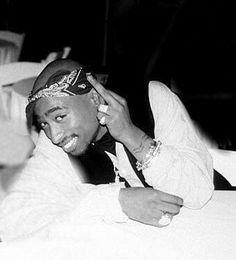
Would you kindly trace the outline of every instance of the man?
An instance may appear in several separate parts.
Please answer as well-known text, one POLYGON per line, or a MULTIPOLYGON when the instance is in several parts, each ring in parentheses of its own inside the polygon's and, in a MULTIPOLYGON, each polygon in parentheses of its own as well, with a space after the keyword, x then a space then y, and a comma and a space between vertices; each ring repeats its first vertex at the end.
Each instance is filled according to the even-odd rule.
POLYGON ((5 200, 2 205, 2 227, 8 224, 8 230, 2 228, 1 237, 6 240, 41 230, 46 226, 49 233, 53 233, 52 223, 64 219, 66 215, 77 215, 76 221, 82 221, 92 219, 99 219, 110 222, 126 222, 127 218, 158 227, 168 225, 173 217, 178 214, 182 205, 191 208, 200 208, 210 199, 213 190, 212 177, 212 161, 207 151, 195 133, 188 116, 179 99, 165 86, 157 82, 150 82, 149 87, 150 102, 155 122, 155 139, 153 139, 132 123, 125 99, 113 92, 104 88, 89 72, 84 71, 80 64, 74 61, 65 59, 52 62, 46 67, 38 77, 29 98, 29 103, 26 110, 29 126, 33 125, 42 130, 33 156, 12 189, 12 193, 5 200), (114 179, 108 184, 94 186, 81 183, 71 164, 67 155, 80 156, 89 149, 90 144, 101 147, 112 160, 114 171, 114 179), (103 138, 109 139, 109 144, 104 146, 103 138), (135 166, 131 165, 133 159, 137 160, 135 166), (18 225, 22 219, 25 224, 18 225))

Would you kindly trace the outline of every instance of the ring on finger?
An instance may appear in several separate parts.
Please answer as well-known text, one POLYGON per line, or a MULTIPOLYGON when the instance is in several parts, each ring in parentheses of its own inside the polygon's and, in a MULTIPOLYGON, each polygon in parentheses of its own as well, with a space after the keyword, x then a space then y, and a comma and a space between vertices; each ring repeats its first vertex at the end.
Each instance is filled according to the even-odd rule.
POLYGON ((105 120, 106 122, 105 118, 106 119, 104 115, 100 120, 101 121, 99 121, 101 125, 105 125, 105 120))
POLYGON ((106 113, 108 109, 108 105, 106 105, 100 104, 98 108, 98 111, 101 112, 106 113))
POLYGON ((159 221, 158 224, 161 226, 166 226, 170 224, 172 219, 170 215, 168 213, 164 212, 163 212, 162 216, 159 221))

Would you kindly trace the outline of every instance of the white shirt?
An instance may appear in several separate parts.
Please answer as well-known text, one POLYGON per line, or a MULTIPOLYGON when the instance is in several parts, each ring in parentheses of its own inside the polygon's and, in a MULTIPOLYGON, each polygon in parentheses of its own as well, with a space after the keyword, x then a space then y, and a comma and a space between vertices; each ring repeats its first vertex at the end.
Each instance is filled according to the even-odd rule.
MULTIPOLYGON (((160 154, 154 157, 149 168, 143 170, 143 174, 147 183, 156 189, 180 196, 184 201, 184 206, 195 209, 200 208, 211 198, 213 190, 213 164, 211 156, 206 148, 205 144, 198 137, 196 131, 188 114, 182 103, 174 93, 162 83, 152 80, 149 84, 149 98, 155 124, 154 135, 156 140, 160 140, 162 143, 160 154)), ((116 142, 116 151, 118 162, 119 174, 127 180, 131 186, 143 186, 142 183, 136 175, 130 164, 122 144, 116 142)))
MULTIPOLYGON (((24 237, 37 232, 44 237, 52 237, 57 234, 59 226, 68 221, 77 225, 88 223, 104 222, 109 223, 122 223, 128 220, 127 216, 123 214, 118 198, 120 187, 124 187, 122 183, 112 183, 98 186, 82 183, 83 172, 81 168, 74 169, 67 154, 60 148, 52 144, 42 131, 33 155, 19 174, 0 207, 0 237, 5 241, 24 237)), ((158 82, 149 82, 149 96, 155 122, 155 137, 163 143, 161 153, 153 159, 151 167, 143 171, 146 181, 155 188, 178 195, 184 199, 184 206, 194 208, 201 208, 210 198, 213 191, 212 174, 213 176, 212 160, 206 149, 197 136, 186 111, 178 98, 165 86, 158 82)), ((135 181, 136 177, 125 153, 122 145, 117 143, 116 147, 118 167, 120 175, 135 181)))

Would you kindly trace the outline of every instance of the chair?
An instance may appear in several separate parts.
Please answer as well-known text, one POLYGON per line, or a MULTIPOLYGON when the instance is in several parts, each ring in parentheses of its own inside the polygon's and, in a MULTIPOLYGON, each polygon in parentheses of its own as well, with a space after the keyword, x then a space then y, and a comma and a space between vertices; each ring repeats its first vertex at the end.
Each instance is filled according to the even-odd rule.
POLYGON ((19 125, 19 130, 23 133, 28 134, 26 122, 25 108, 27 104, 27 98, 32 88, 34 82, 37 76, 43 69, 47 65, 42 63, 28 62, 15 62, 0 66, 0 77, 1 97, 4 111, 6 116, 8 120, 13 121, 19 125))
POLYGON ((12 62, 14 63, 6 64, 0 67, 0 85, 4 86, 5 85, 9 85, 17 82, 21 80, 33 77, 37 77, 37 76, 43 69, 43 68, 47 65, 43 63, 31 62, 12 62))
MULTIPOLYGON (((29 134, 26 121, 25 108, 27 104, 27 97, 32 88, 34 81, 39 73, 42 71, 46 64, 30 62, 14 62, 0 66, 0 118, 1 122, 0 127, 1 132, 0 171, 0 201, 5 195, 7 188, 12 182, 17 174, 21 165, 17 166, 15 164, 24 159, 31 148, 29 134), (1 163, 4 163, 9 157, 11 159, 9 165, 15 165, 13 167, 9 167, 1 168, 1 163), (9 131, 5 129, 8 127, 9 131), (2 126, 3 122, 5 127, 2 126), (12 148, 13 145, 14 151, 12 148)), ((35 132, 32 132, 30 136, 35 143, 39 135, 35 132)))
POLYGON ((64 59, 67 58, 71 51, 71 47, 67 46, 65 47, 64 47, 62 51, 54 52, 50 52, 45 59, 40 62, 45 63, 47 64, 57 59, 62 59, 60 58, 64 59))
POLYGON ((14 62, 18 61, 20 56, 24 40, 25 36, 25 33, 18 33, 10 31, 5 30, 1 30, 0 33, 0 44, 2 55, 1 53, 2 59, 1 64, 5 64, 7 63, 14 62))

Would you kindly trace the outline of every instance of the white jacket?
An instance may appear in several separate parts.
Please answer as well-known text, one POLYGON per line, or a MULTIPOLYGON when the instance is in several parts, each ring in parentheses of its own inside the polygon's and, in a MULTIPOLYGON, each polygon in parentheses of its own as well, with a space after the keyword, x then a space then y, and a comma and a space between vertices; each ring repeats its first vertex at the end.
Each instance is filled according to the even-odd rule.
MULTIPOLYGON (((157 189, 173 194, 177 195, 184 199, 184 206, 191 208, 201 208, 211 197, 213 190, 213 163, 210 155, 204 144, 199 138, 193 126, 192 121, 182 103, 174 93, 162 83, 152 80, 149 84, 149 98, 155 124, 154 135, 156 140, 160 140, 162 143, 160 154, 152 159, 151 166, 143 171, 143 174, 147 183, 157 189)), ((125 177, 131 186, 143 186, 141 182, 134 172, 130 164, 122 144, 116 143, 117 162, 120 176, 125 177)))
MULTIPOLYGON (((83 183, 83 168, 75 168, 66 153, 60 148, 52 144, 45 134, 41 132, 33 155, 23 168, 9 190, 0 207, 0 236, 3 241, 26 237, 33 233, 43 237, 57 237, 66 235, 65 230, 73 230, 85 224, 101 222, 116 223, 131 221, 123 213, 118 200, 119 191, 123 183, 114 183, 102 185, 92 185, 83 183), (61 233, 62 227, 67 227, 61 233)), ((155 137, 163 143, 161 153, 153 159, 151 167, 143 172, 147 182, 155 188, 178 195, 184 199, 184 206, 192 208, 200 208, 210 199, 213 191, 212 174, 213 176, 212 160, 206 149, 197 136, 185 109, 177 97, 163 84, 156 82, 150 82, 149 87, 150 102, 155 121, 155 137)), ((129 163, 127 156, 122 145, 118 143, 116 144, 117 160, 113 162, 118 165, 120 175, 128 179, 133 186, 142 186, 129 163)))

